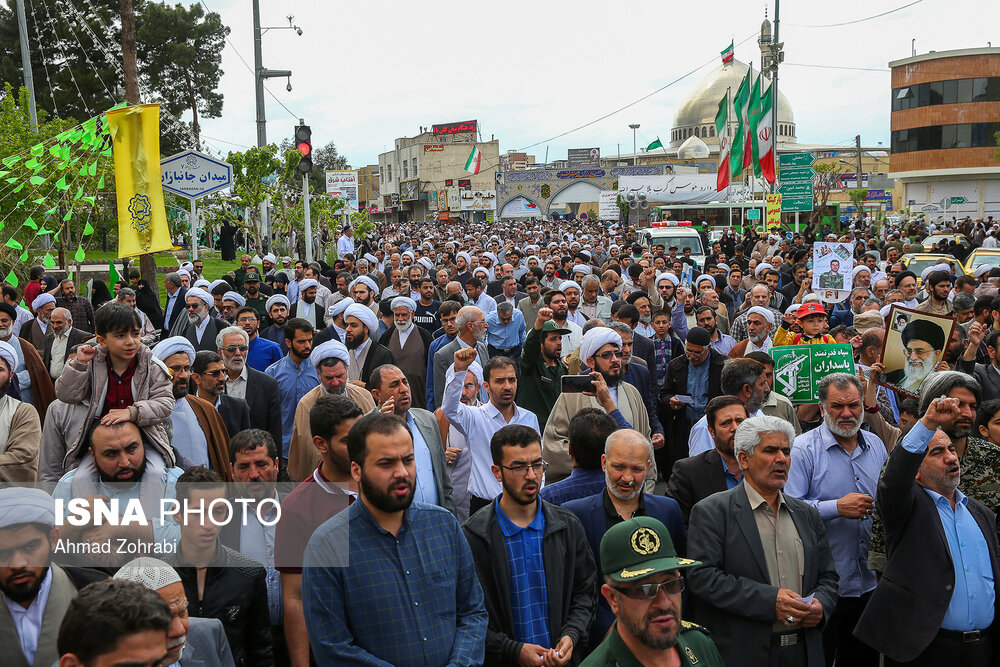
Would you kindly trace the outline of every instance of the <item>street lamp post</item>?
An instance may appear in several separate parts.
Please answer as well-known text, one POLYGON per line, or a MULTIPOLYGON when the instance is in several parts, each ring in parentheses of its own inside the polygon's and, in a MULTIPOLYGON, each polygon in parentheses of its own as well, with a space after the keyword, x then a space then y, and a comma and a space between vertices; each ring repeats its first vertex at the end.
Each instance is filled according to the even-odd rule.
POLYGON ((633 132, 633 166, 636 166, 637 162, 637 154, 636 135, 636 131, 640 126, 640 124, 636 123, 634 124, 630 124, 629 127, 633 132))

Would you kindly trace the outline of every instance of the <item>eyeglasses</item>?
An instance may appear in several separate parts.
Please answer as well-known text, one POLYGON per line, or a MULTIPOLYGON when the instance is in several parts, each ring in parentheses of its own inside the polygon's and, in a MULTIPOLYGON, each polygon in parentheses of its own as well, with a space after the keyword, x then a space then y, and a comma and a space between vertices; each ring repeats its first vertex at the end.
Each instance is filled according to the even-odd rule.
POLYGON ((180 373, 188 374, 191 370, 191 365, 185 366, 169 366, 168 368, 171 372, 172 376, 177 374, 180 373))
POLYGON ((207 375, 213 377, 219 377, 225 373, 225 369, 219 369, 212 371, 205 371, 200 374, 207 375))
POLYGON ((200 304, 186 304, 186 309, 191 310, 197 310, 201 308, 203 306, 200 304))
POLYGON ((620 359, 623 357, 623 353, 619 350, 614 351, 610 351, 599 354, 595 354, 594 356, 603 360, 607 361, 613 358, 620 359))
POLYGON ((237 350, 241 352, 247 352, 249 348, 247 345, 231 345, 222 349, 229 354, 234 354, 237 350))
POLYGON ((458 317, 451 317, 449 318, 441 318, 441 320, 440 320, 442 324, 447 323, 455 322, 457 318, 458 317))
POLYGON ((549 466, 549 462, 541 461, 529 465, 525 464, 520 464, 512 466, 506 466, 502 465, 499 467, 510 471, 514 476, 521 477, 526 476, 527 472, 529 468, 539 475, 543 474, 549 466))
POLYGON ((246 317, 241 317, 237 319, 238 324, 239 323, 249 323, 257 321, 257 318, 253 316, 244 316, 246 317))
POLYGON ((651 600, 657 597, 661 589, 666 594, 679 594, 685 589, 685 581, 683 577, 678 577, 661 583, 654 583, 625 587, 613 587, 615 590, 632 599, 641 600, 651 600))

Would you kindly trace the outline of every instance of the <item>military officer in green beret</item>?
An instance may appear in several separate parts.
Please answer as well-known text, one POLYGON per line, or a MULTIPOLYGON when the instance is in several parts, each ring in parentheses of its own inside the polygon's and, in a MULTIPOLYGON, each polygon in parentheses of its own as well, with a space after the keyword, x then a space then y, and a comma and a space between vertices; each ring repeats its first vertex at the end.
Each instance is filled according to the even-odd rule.
POLYGON ((616 525, 605 533, 600 544, 601 566, 606 579, 601 591, 617 618, 607 636, 583 662, 580 667, 639 667, 643 665, 671 664, 686 667, 723 667, 724 663, 717 649, 704 628, 681 619, 681 593, 684 589, 683 570, 702 564, 698 561, 678 557, 666 527, 657 518, 637 517, 616 525))

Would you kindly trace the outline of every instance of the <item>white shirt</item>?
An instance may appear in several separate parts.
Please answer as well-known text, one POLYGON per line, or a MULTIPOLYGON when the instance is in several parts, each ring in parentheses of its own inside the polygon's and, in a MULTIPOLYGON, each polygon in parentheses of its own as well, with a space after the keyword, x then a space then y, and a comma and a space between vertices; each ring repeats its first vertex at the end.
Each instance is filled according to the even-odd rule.
POLYGON ((571 320, 567 319, 564 324, 558 326, 571 330, 570 333, 562 335, 562 355, 567 356, 580 347, 583 336, 582 327, 571 320))
POLYGON ((200 344, 206 328, 211 318, 207 315, 200 324, 196 325, 196 338, 200 344))
POLYGON ((413 325, 411 320, 411 326, 404 330, 399 329, 398 327, 394 327, 398 334, 400 349, 404 346, 409 336, 413 331, 415 325, 413 325))
POLYGON ((647 324, 640 321, 637 325, 634 330, 635 332, 647 338, 652 339, 656 334, 655 330, 651 324, 647 324))
POLYGON ((484 292, 474 301, 470 301, 470 304, 476 306, 483 312, 484 316, 496 310, 497 306, 496 301, 484 292))
MULTIPOLYGON (((280 581, 280 575, 274 566, 274 544, 276 521, 278 510, 273 503, 269 502, 262 506, 267 509, 263 513, 265 521, 274 523, 267 525, 260 523, 255 505, 246 512, 246 522, 240 525, 240 552, 264 565, 266 572, 266 585, 269 613, 271 625, 279 625, 282 621, 282 591, 280 581)), ((276 492, 273 498, 280 505, 280 500, 276 492)))
POLYGON ((567 321, 571 321, 581 327, 586 324, 587 318, 580 309, 573 311, 568 311, 567 316, 567 321))
MULTIPOLYGON (((708 430, 707 423, 707 415, 701 418, 691 429, 689 439, 689 452, 688 456, 693 456, 715 448, 714 440, 708 430)), ((758 410, 748 416, 752 417, 765 416, 761 410, 758 410)))
POLYGON ((337 248, 338 257, 342 259, 348 253, 354 254, 354 243, 352 238, 345 235, 343 235, 338 239, 337 248))
POLYGON ((237 398, 245 400, 246 396, 247 378, 248 373, 246 364, 244 362, 244 365, 239 376, 234 380, 230 380, 227 375, 226 385, 227 387, 227 395, 237 398))
MULTIPOLYGON (((35 655, 37 650, 44 613, 51 587, 53 577, 51 567, 46 573, 38 593, 26 609, 19 604, 10 600, 5 594, 0 594, 8 610, 20 643, 21 649, 29 665, 34 663, 35 655)), ((9 647, 4 651, 10 651, 9 647)))
POLYGON ((472 467, 469 482, 469 490, 472 495, 484 499, 493 499, 502 492, 502 487, 491 471, 492 461, 489 444, 494 432, 509 424, 518 424, 532 427, 536 432, 540 432, 538 421, 534 413, 515 405, 514 417, 508 423, 492 402, 476 407, 461 404, 461 395, 466 373, 457 373, 451 382, 446 385, 442 401, 442 410, 452 425, 466 436, 472 459, 472 467))

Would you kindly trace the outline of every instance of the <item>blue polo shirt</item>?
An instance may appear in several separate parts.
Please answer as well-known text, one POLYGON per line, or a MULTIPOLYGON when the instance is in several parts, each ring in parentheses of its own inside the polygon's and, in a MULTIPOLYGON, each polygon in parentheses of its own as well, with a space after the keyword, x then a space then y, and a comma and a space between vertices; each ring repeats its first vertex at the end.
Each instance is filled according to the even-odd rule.
POLYGON ((526 527, 522 528, 514 524, 501 509, 498 499, 494 504, 496 514, 504 540, 509 565, 511 606, 514 624, 514 640, 547 647, 552 646, 549 629, 549 613, 542 547, 545 523, 543 508, 539 505, 534 520, 526 527))
POLYGON ((279 345, 273 341, 265 339, 259 335, 249 342, 249 348, 246 359, 247 365, 254 369, 262 372, 266 370, 268 366, 279 361, 284 356, 279 345))

